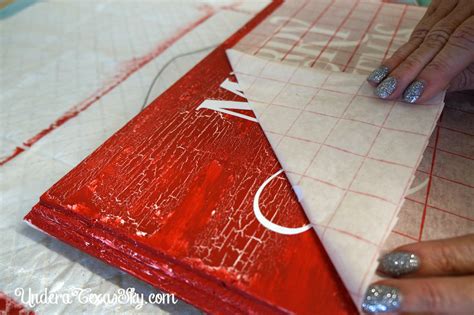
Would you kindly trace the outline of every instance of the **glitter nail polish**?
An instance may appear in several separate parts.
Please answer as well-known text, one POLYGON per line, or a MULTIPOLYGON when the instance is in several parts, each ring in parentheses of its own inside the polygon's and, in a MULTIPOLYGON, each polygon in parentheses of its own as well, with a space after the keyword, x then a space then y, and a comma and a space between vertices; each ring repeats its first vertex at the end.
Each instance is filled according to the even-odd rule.
POLYGON ((401 302, 401 296, 398 289, 393 287, 382 285, 371 285, 367 290, 362 304, 361 306, 363 311, 367 313, 392 312, 396 311, 400 308, 401 302))
POLYGON ((403 96, 403 100, 406 102, 411 103, 415 103, 423 93, 425 86, 425 85, 424 81, 419 80, 415 80, 410 84, 404 92, 403 96))
POLYGON ((388 74, 389 72, 389 68, 385 66, 382 65, 377 68, 367 77, 367 81, 372 82, 377 84, 381 82, 388 74))
POLYGON ((375 95, 383 99, 387 98, 393 93, 397 86, 397 79, 393 77, 388 77, 380 83, 374 91, 375 95))
POLYGON ((388 275, 397 277, 401 275, 407 274, 412 272, 418 270, 420 263, 419 257, 412 253, 406 252, 392 252, 387 254, 380 258, 379 270, 388 275))

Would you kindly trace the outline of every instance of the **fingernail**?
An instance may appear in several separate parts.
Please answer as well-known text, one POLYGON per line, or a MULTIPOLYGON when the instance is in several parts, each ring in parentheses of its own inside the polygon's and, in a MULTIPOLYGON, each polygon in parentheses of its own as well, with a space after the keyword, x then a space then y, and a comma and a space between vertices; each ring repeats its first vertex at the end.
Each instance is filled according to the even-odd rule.
POLYGON ((404 92, 403 96, 403 100, 406 102, 411 103, 415 103, 423 93, 425 85, 424 81, 419 80, 415 80, 410 84, 404 92))
POLYGON ((396 78, 392 77, 388 77, 380 83, 374 91, 376 96, 383 99, 387 98, 393 93, 396 88, 397 84, 397 82, 396 78))
POLYGON ((415 271, 419 269, 420 265, 420 260, 415 254, 407 252, 392 252, 387 254, 380 258, 379 270, 388 275, 397 277, 401 275, 407 274, 415 271))
POLYGON ((382 65, 377 68, 367 77, 367 81, 372 82, 377 84, 381 82, 388 74, 389 72, 389 68, 383 65, 382 65))
POLYGON ((401 296, 398 289, 390 286, 380 285, 371 285, 367 290, 361 307, 364 312, 368 313, 391 312, 397 311, 399 309, 401 302, 401 296))

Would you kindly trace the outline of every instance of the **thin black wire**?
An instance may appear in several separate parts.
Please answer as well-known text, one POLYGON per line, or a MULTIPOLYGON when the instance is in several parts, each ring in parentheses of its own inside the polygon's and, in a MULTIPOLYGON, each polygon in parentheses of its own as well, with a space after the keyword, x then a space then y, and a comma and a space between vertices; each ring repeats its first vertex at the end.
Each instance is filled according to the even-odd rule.
POLYGON ((199 53, 217 47, 217 45, 213 45, 207 47, 201 48, 197 50, 191 51, 185 53, 179 54, 175 56, 166 63, 155 76, 152 81, 148 90, 145 98, 140 110, 140 113, 145 108, 148 102, 148 99, 153 88, 153 87, 158 79, 167 67, 171 64, 176 60, 183 57, 199 53))

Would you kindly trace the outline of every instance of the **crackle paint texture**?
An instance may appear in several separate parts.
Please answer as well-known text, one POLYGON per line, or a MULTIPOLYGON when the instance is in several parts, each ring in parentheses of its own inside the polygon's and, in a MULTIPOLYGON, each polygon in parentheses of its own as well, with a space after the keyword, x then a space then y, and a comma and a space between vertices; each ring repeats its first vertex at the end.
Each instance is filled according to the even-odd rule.
MULTIPOLYGON (((42 195, 39 202, 24 219, 49 234, 72 245, 161 289, 170 292, 210 313, 292 313, 305 314, 324 313, 353 314, 356 309, 313 231, 291 236, 274 233, 260 224, 253 211, 253 201, 259 187, 281 168, 260 126, 251 120, 209 109, 198 107, 206 100, 224 100, 244 103, 246 99, 220 86, 227 79, 234 80, 225 52, 281 3, 276 1, 260 13, 248 24, 213 52, 69 173, 42 195)), ((301 227, 308 223, 295 195, 285 176, 281 174, 267 185, 259 199, 260 212, 275 223, 287 227, 301 227)), ((253 116, 250 111, 239 109, 238 113, 253 116)))

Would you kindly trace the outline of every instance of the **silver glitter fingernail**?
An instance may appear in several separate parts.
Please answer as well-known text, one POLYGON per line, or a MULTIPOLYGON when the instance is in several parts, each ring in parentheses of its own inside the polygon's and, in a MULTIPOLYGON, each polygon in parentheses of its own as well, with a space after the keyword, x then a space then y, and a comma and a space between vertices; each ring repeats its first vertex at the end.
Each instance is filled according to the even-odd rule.
POLYGON ((425 85, 424 81, 417 80, 412 82, 404 92, 403 96, 403 100, 406 102, 411 103, 415 103, 423 93, 425 86, 425 85))
POLYGON ((387 98, 393 93, 397 86, 397 79, 393 77, 388 77, 380 83, 374 91, 375 95, 383 99, 387 98))
POLYGON ((388 275, 397 277, 406 274, 413 272, 419 269, 420 265, 420 260, 415 254, 407 252, 392 252, 387 254, 380 258, 379 270, 388 275))
POLYGON ((389 72, 389 68, 385 66, 381 65, 376 69, 367 77, 367 81, 372 82, 377 84, 381 82, 388 74, 389 72))
POLYGON ((367 290, 361 307, 364 312, 369 313, 390 312, 394 312, 398 310, 401 304, 401 296, 398 289, 393 287, 382 285, 371 285, 367 290))

